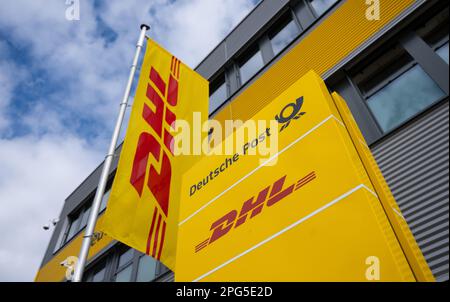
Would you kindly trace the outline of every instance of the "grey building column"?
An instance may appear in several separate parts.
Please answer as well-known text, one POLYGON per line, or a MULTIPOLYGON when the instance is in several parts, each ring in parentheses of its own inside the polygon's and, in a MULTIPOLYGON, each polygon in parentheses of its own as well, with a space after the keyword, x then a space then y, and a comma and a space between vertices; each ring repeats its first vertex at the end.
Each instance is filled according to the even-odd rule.
POLYGON ((237 64, 233 64, 228 68, 226 70, 226 75, 230 96, 232 95, 239 89, 240 85, 238 79, 238 73, 239 71, 236 65, 237 64))

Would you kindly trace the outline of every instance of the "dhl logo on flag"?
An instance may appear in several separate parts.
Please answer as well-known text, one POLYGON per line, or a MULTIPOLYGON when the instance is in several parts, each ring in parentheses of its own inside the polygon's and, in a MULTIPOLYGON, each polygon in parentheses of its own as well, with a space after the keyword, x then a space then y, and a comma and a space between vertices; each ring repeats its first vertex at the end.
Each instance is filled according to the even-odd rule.
POLYGON ((195 163, 195 157, 186 155, 174 156, 174 134, 177 118, 192 123, 193 112, 200 112, 203 117, 207 117, 208 95, 208 82, 154 42, 149 39, 128 127, 106 213, 104 231, 113 238, 153 257, 173 270, 175 261, 181 177, 185 170, 195 163))

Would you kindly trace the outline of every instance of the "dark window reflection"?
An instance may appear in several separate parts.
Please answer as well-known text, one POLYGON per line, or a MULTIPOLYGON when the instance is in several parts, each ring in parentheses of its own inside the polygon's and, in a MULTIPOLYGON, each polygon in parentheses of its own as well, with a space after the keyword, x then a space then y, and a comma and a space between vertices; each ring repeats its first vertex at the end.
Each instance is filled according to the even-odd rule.
POLYGON ((311 0, 310 2, 312 7, 314 10, 317 16, 321 16, 322 15, 332 6, 337 2, 339 1, 337 0, 311 0))
POLYGON ((449 63, 449 42, 448 42, 436 50, 436 52, 448 65, 449 63))
POLYGON ((251 78, 260 70, 263 65, 263 60, 262 55, 260 50, 256 51, 251 57, 244 61, 244 63, 240 65, 241 84, 244 84, 251 78))
POLYGON ((134 251, 133 249, 128 249, 120 255, 118 265, 119 268, 131 261, 133 259, 133 255, 134 251))
POLYGON ((102 282, 104 281, 106 268, 104 267, 98 271, 93 275, 92 282, 102 282))
POLYGON ((224 76, 217 82, 212 84, 214 84, 211 88, 211 93, 209 101, 209 112, 211 113, 213 112, 224 103, 227 98, 227 87, 224 76))
POLYGON ((295 24, 294 20, 291 19, 287 24, 283 24, 283 27, 276 32, 272 35, 269 36, 269 37, 271 41, 274 53, 276 55, 282 50, 291 42, 297 37, 299 33, 299 29, 297 25, 295 24))
POLYGON ((131 281, 132 265, 130 265, 128 266, 116 274, 115 282, 129 282, 131 281))

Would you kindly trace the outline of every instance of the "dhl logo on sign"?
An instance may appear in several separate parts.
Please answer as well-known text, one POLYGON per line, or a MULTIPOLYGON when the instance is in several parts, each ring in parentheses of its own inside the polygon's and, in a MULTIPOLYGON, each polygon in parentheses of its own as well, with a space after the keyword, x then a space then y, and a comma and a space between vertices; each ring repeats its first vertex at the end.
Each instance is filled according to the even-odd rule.
MULTIPOLYGON (((183 176, 175 277, 177 281, 398 281, 431 280, 428 268, 421 267, 426 278, 422 278, 413 267, 411 257, 404 252, 405 246, 395 237, 401 235, 393 227, 370 176, 347 129, 346 123, 322 80, 313 72, 309 72, 277 97, 251 120, 278 120, 279 129, 268 129, 267 133, 278 133, 278 152, 266 161, 261 161, 259 157, 242 152, 236 154, 237 160, 206 186, 191 195, 192 181, 200 178, 226 161, 226 156, 206 156, 183 176), (372 259, 378 259, 380 274, 372 274, 367 262, 372 259)), ((409 250, 414 250, 419 262, 424 260, 416 244, 410 242, 409 250)), ((225 141, 234 139, 232 134, 225 141)), ((257 138, 249 137, 249 142, 257 138)))
POLYGON ((167 267, 174 269, 178 225, 179 200, 181 176, 187 168, 193 165, 195 158, 191 156, 174 156, 174 138, 177 119, 192 123, 192 112, 200 112, 202 116, 207 117, 208 91, 208 82, 158 45, 153 40, 148 40, 146 52, 136 93, 125 140, 123 146, 105 217, 104 231, 110 236, 163 262, 167 267))

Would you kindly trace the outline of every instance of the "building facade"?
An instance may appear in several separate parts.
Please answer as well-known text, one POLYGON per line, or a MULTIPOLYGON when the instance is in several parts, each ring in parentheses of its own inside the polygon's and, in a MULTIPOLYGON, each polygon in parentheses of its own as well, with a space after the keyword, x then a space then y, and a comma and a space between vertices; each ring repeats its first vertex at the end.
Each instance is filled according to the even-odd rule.
MULTIPOLYGON (((444 0, 391 0, 371 1, 369 5, 363 0, 262 0, 195 69, 210 82, 210 117, 222 121, 229 119, 247 120, 264 107, 276 95, 312 69, 322 76, 330 91, 336 91, 345 99, 376 159, 392 192, 420 247, 437 281, 444 281, 449 279, 449 91, 449 2, 444 0), (257 91, 260 96, 262 90, 267 97, 251 98, 257 91)), ((35 281, 65 281, 65 263, 69 256, 77 256, 102 167, 101 165, 66 199, 35 281)), ((95 235, 84 279, 88 281, 173 281, 173 273, 156 261, 111 239, 100 232, 95 235)), ((107 188, 111 187, 117 163, 116 157, 107 188)), ((108 191, 103 199, 99 225, 108 199, 108 191)))

